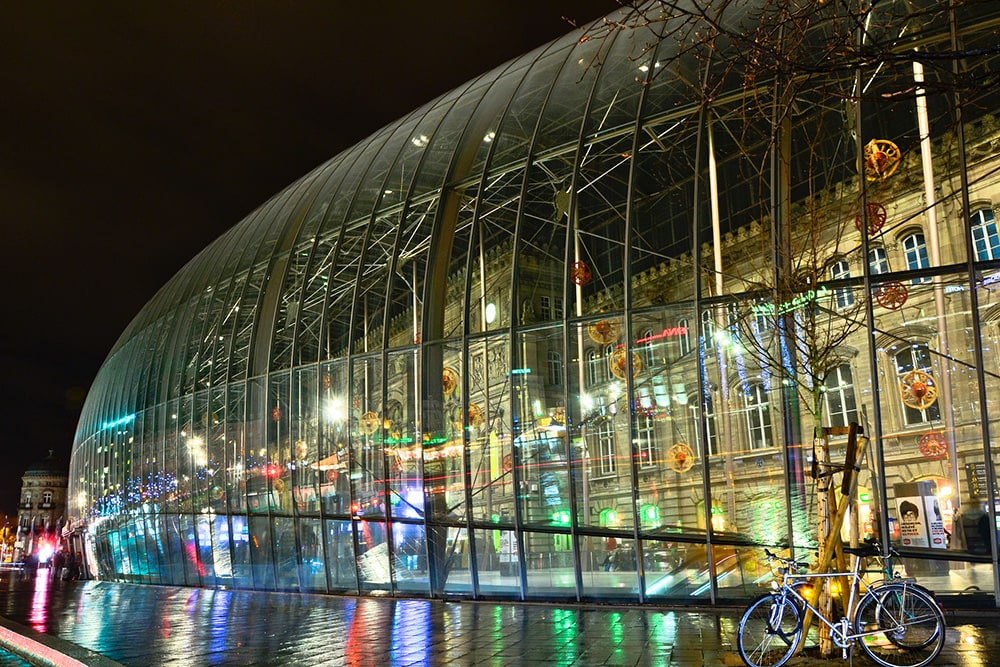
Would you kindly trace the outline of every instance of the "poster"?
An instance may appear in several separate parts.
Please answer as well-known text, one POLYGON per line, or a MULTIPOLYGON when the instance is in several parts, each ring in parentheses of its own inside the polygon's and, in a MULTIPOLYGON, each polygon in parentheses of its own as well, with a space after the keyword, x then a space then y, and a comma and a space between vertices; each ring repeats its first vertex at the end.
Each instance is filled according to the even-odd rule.
MULTIPOLYGON (((900 540, 902 545, 906 547, 928 547, 930 542, 924 516, 926 511, 925 498, 920 496, 904 496, 896 498, 897 512, 900 529, 900 540)), ((936 498, 928 498, 928 499, 936 502, 936 498)))

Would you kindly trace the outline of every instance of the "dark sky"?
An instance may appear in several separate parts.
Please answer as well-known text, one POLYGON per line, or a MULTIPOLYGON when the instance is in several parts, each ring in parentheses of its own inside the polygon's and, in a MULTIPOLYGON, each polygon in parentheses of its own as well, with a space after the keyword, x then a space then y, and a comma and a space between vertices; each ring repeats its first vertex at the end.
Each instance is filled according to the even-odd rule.
POLYGON ((423 2, 356 3, 284 0, 196 2, 32 2, 5 2, 0 29, 0 212, 3 234, 0 400, 2 407, 0 513, 14 514, 24 468, 53 451, 68 462, 73 434, 86 391, 117 337, 146 302, 188 259, 276 192, 322 162, 418 106, 485 71, 573 29, 569 19, 584 23, 616 8, 616 0, 442 0, 423 2))

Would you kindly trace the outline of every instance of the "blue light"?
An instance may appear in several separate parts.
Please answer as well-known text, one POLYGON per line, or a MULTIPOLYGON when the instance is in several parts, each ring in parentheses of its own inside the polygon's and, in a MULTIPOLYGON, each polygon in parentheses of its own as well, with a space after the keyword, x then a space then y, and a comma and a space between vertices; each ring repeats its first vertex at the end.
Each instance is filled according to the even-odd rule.
POLYGON ((135 420, 136 415, 133 413, 112 422, 104 422, 101 427, 101 430, 109 429, 125 424, 127 424, 135 420))

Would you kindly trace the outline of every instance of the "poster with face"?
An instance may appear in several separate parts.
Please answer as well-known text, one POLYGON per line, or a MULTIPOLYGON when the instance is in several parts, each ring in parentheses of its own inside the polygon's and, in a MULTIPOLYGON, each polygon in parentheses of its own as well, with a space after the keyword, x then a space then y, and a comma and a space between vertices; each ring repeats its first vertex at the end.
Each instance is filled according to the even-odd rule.
MULTIPOLYGON (((911 547, 928 547, 930 542, 924 515, 926 511, 925 498, 920 496, 905 496, 896 498, 897 511, 900 529, 900 538, 902 546, 911 547)), ((931 497, 926 499, 936 502, 936 498, 931 497)))
POLYGON ((947 548, 947 536, 941 508, 937 496, 923 496, 924 515, 928 529, 929 546, 932 548, 947 548))

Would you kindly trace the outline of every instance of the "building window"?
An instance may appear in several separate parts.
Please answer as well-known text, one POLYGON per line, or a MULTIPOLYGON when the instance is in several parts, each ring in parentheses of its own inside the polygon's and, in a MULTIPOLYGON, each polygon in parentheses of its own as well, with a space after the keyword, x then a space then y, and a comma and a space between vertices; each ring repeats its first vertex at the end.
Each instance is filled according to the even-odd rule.
POLYGON ((44 504, 51 504, 53 499, 53 493, 50 491, 46 491, 42 493, 42 498, 41 502, 44 504))
POLYGON ((704 350, 711 350, 713 347, 713 343, 715 335, 715 324, 711 310, 703 310, 701 316, 701 335, 702 339, 701 343, 704 350))
POLYGON ((638 458, 638 464, 640 468, 648 468, 656 465, 654 420, 652 416, 640 412, 637 416, 635 422, 636 440, 636 454, 638 458))
MULTIPOLYGON (((850 307, 854 304, 854 296, 851 288, 837 288, 834 292, 834 302, 835 308, 839 310, 850 307)), ((831 266, 831 278, 835 280, 850 278, 850 269, 847 261, 842 260, 835 263, 831 266)))
POLYGON ((596 425, 596 435, 597 445, 596 449, 598 458, 598 469, 597 474, 601 476, 606 476, 615 474, 617 470, 616 462, 615 441, 613 423, 611 419, 605 418, 599 420, 596 425))
POLYGON ((562 374, 563 368, 561 355, 557 352, 553 351, 547 351, 547 358, 548 380, 550 386, 562 386, 562 374))
MULTIPOLYGON (((710 395, 706 395, 700 405, 703 412, 707 437, 707 445, 704 449, 705 455, 710 456, 718 453, 717 431, 716 426, 713 401, 710 395)), ((694 443, 696 452, 701 452, 702 428, 699 418, 699 398, 697 394, 692 394, 687 397, 687 403, 689 411, 689 432, 692 436, 689 441, 694 443)))
MULTIPOLYGON (((918 232, 910 235, 903 239, 902 243, 908 269, 913 270, 927 268, 930 266, 928 258, 925 240, 923 234, 918 232)), ((924 277, 920 278, 915 278, 910 282, 917 284, 929 281, 931 277, 924 277)))
POLYGON ((643 333, 641 338, 644 342, 643 349, 644 362, 647 368, 653 368, 655 359, 653 331, 652 330, 648 330, 643 333))
POLYGON ((977 261, 984 261, 1000 259, 1000 240, 993 211, 987 208, 974 212, 970 219, 971 228, 977 261))
POLYGON ((835 427, 845 427, 852 422, 857 423, 858 419, 853 383, 852 373, 849 364, 843 364, 832 370, 827 376, 825 380, 824 408, 827 416, 826 420, 829 425, 835 427))
POLYGON ((541 318, 544 322, 553 319, 563 319, 563 301, 561 298, 545 296, 540 296, 540 310, 541 318))
MULTIPOLYGON (((902 386, 904 377, 914 371, 920 371, 929 375, 933 376, 933 371, 929 349, 925 344, 914 344, 894 354, 894 359, 896 366, 898 385, 902 386)), ((904 425, 922 424, 940 419, 940 413, 937 401, 923 409, 912 407, 903 401, 904 425)))
POLYGON ((771 446, 772 428, 769 407, 768 396, 763 384, 758 382, 744 384, 741 392, 750 449, 752 450, 765 448, 771 446))
POLYGON ((869 249, 868 258, 869 268, 870 274, 875 275, 888 273, 889 269, 887 255, 885 249, 881 247, 869 249))
POLYGON ((610 344, 605 347, 604 356, 606 374, 607 380, 614 380, 615 378, 612 370, 613 360, 613 354, 616 348, 616 344, 610 344))
POLYGON ((688 319, 684 318, 678 319, 678 328, 679 332, 678 336, 680 356, 684 356, 690 352, 691 346, 689 323, 688 319))
POLYGON ((591 349, 587 351, 587 363, 588 385, 591 386, 597 385, 600 381, 600 371, 602 364, 602 360, 595 350, 591 349))

